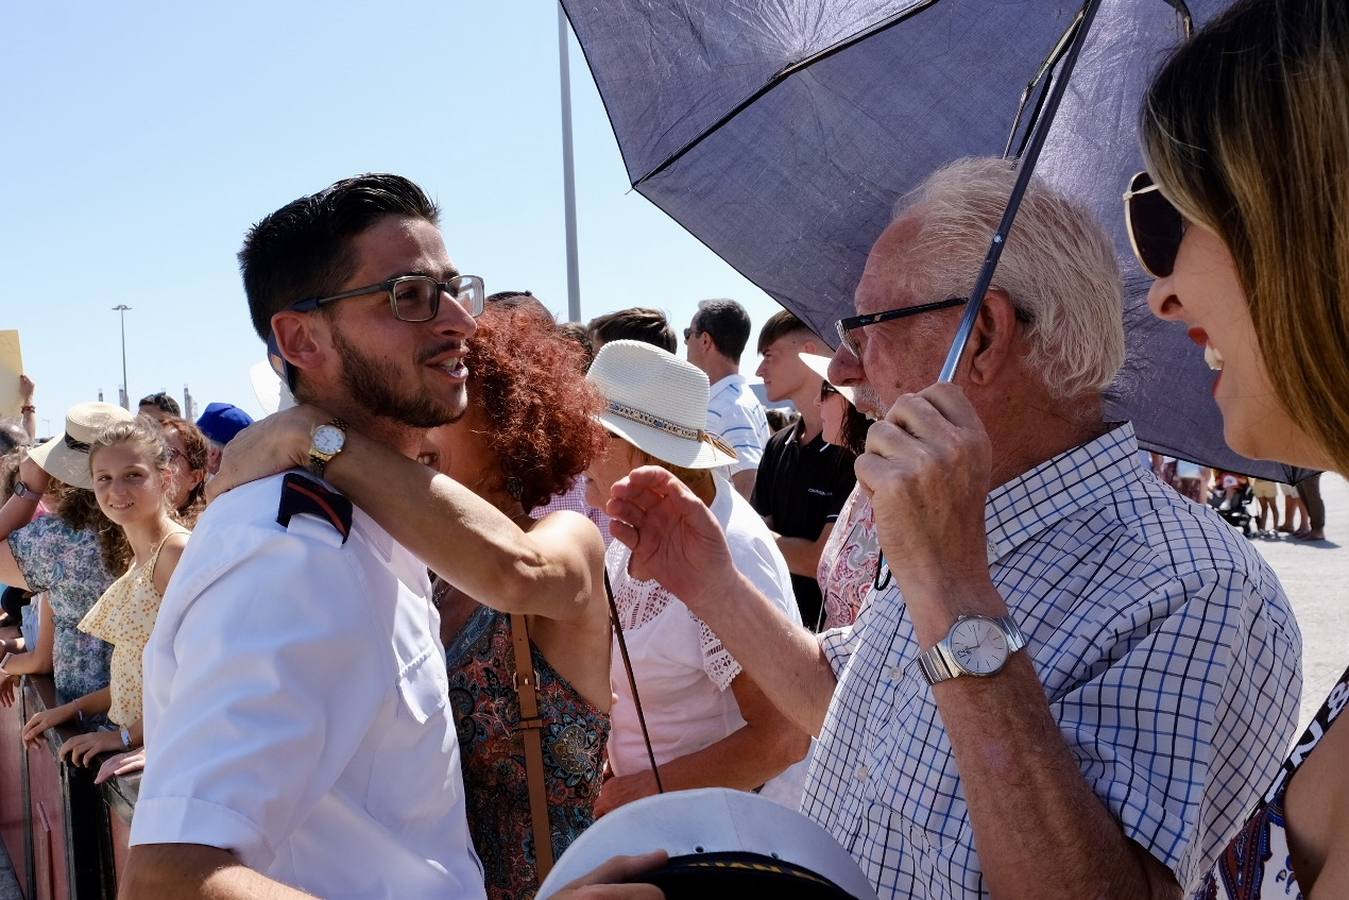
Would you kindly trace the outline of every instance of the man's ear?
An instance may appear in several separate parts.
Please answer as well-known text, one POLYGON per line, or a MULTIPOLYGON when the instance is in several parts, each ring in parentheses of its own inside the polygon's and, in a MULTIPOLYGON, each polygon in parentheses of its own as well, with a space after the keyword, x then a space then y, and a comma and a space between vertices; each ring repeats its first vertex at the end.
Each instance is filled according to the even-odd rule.
POLYGON ((832 351, 825 351, 817 340, 812 337, 803 340, 798 347, 798 352, 816 355, 821 355, 828 356, 832 355, 832 351))
POLYGON ((286 361, 299 370, 312 370, 320 368, 327 359, 329 344, 325 317, 319 314, 282 311, 272 316, 271 325, 277 348, 286 361))
POLYGON ((965 366, 970 384, 985 385, 994 382, 1014 360, 1019 323, 1012 298, 1002 289, 990 289, 985 296, 965 353, 965 366))

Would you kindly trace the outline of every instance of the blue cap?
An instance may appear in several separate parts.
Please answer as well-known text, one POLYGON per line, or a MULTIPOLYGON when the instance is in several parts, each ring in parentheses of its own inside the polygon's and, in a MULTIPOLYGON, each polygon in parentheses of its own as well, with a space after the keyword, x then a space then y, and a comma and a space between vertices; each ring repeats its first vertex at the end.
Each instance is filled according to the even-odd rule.
POLYGON ((206 437, 218 444, 225 445, 241 431, 253 423, 253 419, 245 412, 232 404, 215 402, 208 404, 196 424, 206 437))

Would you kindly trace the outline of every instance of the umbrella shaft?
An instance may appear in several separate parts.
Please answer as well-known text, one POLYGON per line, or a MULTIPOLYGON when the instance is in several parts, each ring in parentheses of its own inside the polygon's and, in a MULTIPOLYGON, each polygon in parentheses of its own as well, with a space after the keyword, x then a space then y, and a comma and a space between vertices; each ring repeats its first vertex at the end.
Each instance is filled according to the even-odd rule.
POLYGON ((1101 0, 1087 0, 1070 48, 1064 59, 1060 76, 1051 88, 1040 120, 1035 123, 1033 135, 1020 161, 1018 175, 999 226, 994 235, 960 325, 938 379, 939 383, 950 383, 953 379, 982 307, 984 297, 990 286, 999 260, 1030 179, 1057 112, 1061 100, 1100 4, 1101 0))

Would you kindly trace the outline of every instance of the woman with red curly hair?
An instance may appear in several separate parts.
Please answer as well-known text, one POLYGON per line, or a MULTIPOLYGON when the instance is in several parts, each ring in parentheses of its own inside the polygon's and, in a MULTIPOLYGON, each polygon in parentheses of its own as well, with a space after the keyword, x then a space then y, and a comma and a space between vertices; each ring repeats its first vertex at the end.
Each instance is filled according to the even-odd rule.
MULTIPOLYGON (((491 897, 532 896, 541 882, 534 835, 547 828, 553 860, 593 821, 609 728, 610 629, 604 585, 604 545, 594 524, 578 513, 556 512, 535 520, 528 513, 574 482, 606 444, 605 432, 593 418, 602 400, 585 379, 583 350, 559 332, 552 317, 538 303, 488 304, 464 360, 469 369, 467 412, 456 422, 430 431, 420 460, 442 474, 350 433, 342 453, 351 456, 343 477, 330 468, 331 483, 433 569, 460 747, 470 827, 491 897), (521 674, 515 660, 527 647, 533 672, 521 674), (521 714, 531 695, 538 708, 535 717, 521 714), (422 472, 421 481, 410 482, 411 469, 422 472), (417 483, 415 491, 391 488, 417 483)), ((332 417, 303 405, 260 421, 232 441, 207 492, 213 496, 240 483, 291 467, 308 452, 311 431, 332 417)))

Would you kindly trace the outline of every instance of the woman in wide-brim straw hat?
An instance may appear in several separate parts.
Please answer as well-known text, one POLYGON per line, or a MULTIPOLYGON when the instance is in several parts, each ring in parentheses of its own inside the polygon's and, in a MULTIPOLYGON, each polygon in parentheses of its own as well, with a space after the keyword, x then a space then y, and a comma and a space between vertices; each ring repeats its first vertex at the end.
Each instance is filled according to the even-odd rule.
MULTIPOLYGON (((1247 0, 1234 6, 1199 32, 1164 65, 1145 97, 1140 130, 1149 170, 1133 179, 1125 196, 1125 218, 1141 265, 1155 278, 1148 300, 1156 316, 1183 324, 1221 373, 1213 388, 1229 446, 1247 456, 1349 474, 1349 305, 1344 294, 1349 278, 1349 4, 1342 0, 1247 0)), ((1349 898, 1349 724, 1341 714, 1349 694, 1346 671, 1261 803, 1202 885, 1181 885, 1203 900, 1254 900, 1261 897, 1349 898)), ((1349 600, 1349 585, 1327 585, 1349 600)))
POLYGON ((130 561, 130 551, 123 532, 103 515, 93 495, 89 459, 90 445, 105 426, 134 418, 128 411, 105 403, 78 404, 67 412, 64 433, 31 450, 21 465, 15 493, 0 510, 0 582, 47 594, 40 613, 39 646, 5 664, 0 699, 9 698, 18 675, 52 671, 61 703, 109 686, 110 645, 78 630, 77 624, 130 561), (44 496, 55 514, 34 517, 44 496))
MULTIPOLYGON (((778 713, 705 625, 688 611, 681 601, 654 581, 636 581, 626 573, 630 549, 615 541, 605 558, 661 783, 666 790, 719 786, 750 790, 764 787, 766 794, 793 806, 800 800, 800 775, 793 766, 805 756, 810 740, 778 713)), ((661 349, 644 343, 621 340, 603 345, 588 374, 607 402, 597 418, 610 435, 607 452, 589 468, 590 502, 603 508, 613 484, 636 467, 659 464, 681 479, 710 509, 724 529, 736 566, 794 621, 800 621, 787 566, 764 522, 717 470, 735 461, 734 451, 706 431, 708 380, 701 370, 661 349)), ((600 814, 657 791, 632 691, 619 654, 614 652, 611 683, 616 699, 608 748, 611 777, 603 786, 597 810, 600 814)))

